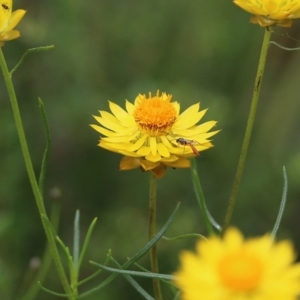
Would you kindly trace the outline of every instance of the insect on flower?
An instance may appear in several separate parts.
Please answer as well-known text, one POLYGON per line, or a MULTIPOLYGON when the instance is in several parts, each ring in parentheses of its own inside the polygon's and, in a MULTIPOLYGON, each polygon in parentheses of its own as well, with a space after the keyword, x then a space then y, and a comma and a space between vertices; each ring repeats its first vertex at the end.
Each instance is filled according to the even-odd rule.
POLYGON ((184 146, 190 146, 192 150, 195 155, 199 156, 199 152, 195 147, 194 145, 200 144, 197 141, 193 140, 191 140, 183 138, 179 137, 181 138, 177 138, 176 141, 179 145, 184 146))
POLYGON ((10 9, 9 8, 6 3, 1 4, 1 6, 6 10, 10 9))

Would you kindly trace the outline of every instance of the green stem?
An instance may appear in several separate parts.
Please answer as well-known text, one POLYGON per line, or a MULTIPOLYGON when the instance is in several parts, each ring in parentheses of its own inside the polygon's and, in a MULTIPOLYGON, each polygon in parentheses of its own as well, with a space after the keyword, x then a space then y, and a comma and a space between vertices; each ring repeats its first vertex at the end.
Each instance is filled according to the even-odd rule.
POLYGON ((191 169, 192 173, 192 177, 194 188, 199 205, 202 213, 203 219, 205 223, 209 235, 214 235, 214 231, 211 222, 210 223, 209 213, 206 206, 205 200, 197 170, 197 166, 195 158, 191 159, 191 164, 192 168, 191 169))
POLYGON ((263 42, 255 81, 253 95, 246 129, 245 133, 242 147, 238 164, 234 181, 225 218, 223 229, 224 230, 229 226, 230 222, 233 212, 236 201, 238 190, 242 176, 246 159, 255 118, 260 92, 265 66, 271 34, 271 29, 267 27, 265 30, 263 42))
MULTIPOLYGON (((154 174, 150 172, 150 191, 149 212, 149 241, 152 240, 155 235, 156 212, 156 195, 157 179, 154 174)), ((150 257, 151 269, 153 273, 159 273, 158 263, 157 256, 157 251, 156 244, 154 244, 150 250, 150 257)), ((153 284, 155 299, 158 300, 162 300, 162 296, 161 292, 160 283, 159 279, 155 278, 153 278, 153 284)))
MULTIPOLYGON (((21 117, 16 96, 15 91, 13 85, 11 74, 8 69, 3 53, 0 47, 0 64, 9 96, 11 104, 16 126, 17 131, 25 164, 29 179, 40 215, 44 215, 48 219, 42 196, 40 192, 36 177, 34 172, 32 163, 24 131, 21 117)), ((53 258, 55 264, 62 284, 66 294, 71 294, 71 290, 69 286, 67 278, 60 259, 55 240, 55 236, 53 235, 51 230, 43 218, 42 217, 42 222, 46 235, 53 258)), ((73 300, 75 299, 72 295, 68 299, 73 300)))

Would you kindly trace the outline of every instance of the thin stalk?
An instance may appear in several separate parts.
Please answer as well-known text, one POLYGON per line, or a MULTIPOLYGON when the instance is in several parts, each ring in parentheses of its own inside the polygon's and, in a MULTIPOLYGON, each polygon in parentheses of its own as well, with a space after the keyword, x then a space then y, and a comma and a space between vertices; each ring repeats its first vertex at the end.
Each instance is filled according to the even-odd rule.
MULTIPOLYGON (((155 235, 156 212, 156 197, 157 183, 157 179, 154 174, 150 171, 150 189, 149 210, 149 241, 152 240, 155 235)), ((154 244, 150 250, 150 255, 151 271, 154 273, 159 273, 158 263, 157 256, 157 251, 156 244, 154 244)), ((162 296, 161 292, 160 283, 159 279, 155 278, 153 278, 153 284, 155 299, 158 300, 162 300, 162 296)))
MULTIPOLYGON (((9 72, 1 47, 0 50, 0 65, 4 78, 11 104, 21 148, 26 168, 37 206, 40 216, 44 215, 48 219, 42 196, 40 192, 36 177, 34 172, 32 163, 26 139, 21 117, 16 96, 10 72, 9 72)), ((71 290, 62 264, 59 255, 56 244, 54 235, 53 235, 51 230, 43 218, 42 217, 42 222, 46 235, 53 258, 55 264, 62 284, 66 294, 71 294, 71 290)), ((69 296, 68 299, 72 300, 76 299, 72 296, 69 296)))
POLYGON ((192 171, 192 179, 196 195, 201 211, 207 230, 209 234, 210 235, 214 235, 214 231, 210 219, 210 215, 208 210, 206 206, 205 200, 197 170, 197 165, 195 159, 191 159, 192 171))
POLYGON ((250 141, 258 103, 260 92, 265 66, 271 34, 271 29, 267 27, 264 34, 263 42, 260 55, 257 72, 255 80, 254 89, 251 104, 247 125, 242 146, 241 150, 238 164, 234 181, 224 222, 223 231, 229 226, 230 222, 233 212, 236 201, 237 195, 243 172, 248 150, 250 141))

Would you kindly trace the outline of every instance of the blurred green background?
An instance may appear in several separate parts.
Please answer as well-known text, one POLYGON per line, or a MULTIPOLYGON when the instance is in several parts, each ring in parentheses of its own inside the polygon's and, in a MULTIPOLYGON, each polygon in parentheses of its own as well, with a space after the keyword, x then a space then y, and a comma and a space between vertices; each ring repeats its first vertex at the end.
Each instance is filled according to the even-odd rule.
MULTIPOLYGON (((199 172, 208 207, 218 222, 223 223, 246 124, 264 29, 249 23, 250 16, 229 1, 136 0, 66 1, 48 1, 20 0, 14 2, 14 9, 27 9, 27 14, 18 26, 22 36, 17 40, 6 43, 3 50, 11 69, 28 48, 55 44, 54 50, 29 55, 14 76, 14 82, 36 172, 39 172, 45 144, 44 130, 37 100, 38 96, 43 99, 48 115, 53 142, 45 189, 45 203, 49 210, 55 200, 62 203, 59 236, 72 248, 73 221, 76 209, 81 211, 82 235, 95 217, 99 219, 82 269, 82 279, 96 271, 87 261, 103 262, 109 249, 121 264, 141 249, 147 242, 148 200, 148 188, 149 174, 136 171, 119 172, 120 156, 97 147, 99 135, 87 125, 95 122, 91 115, 108 109, 108 99, 124 107, 126 98, 132 102, 139 93, 154 93, 158 90, 173 94, 173 100, 180 102, 182 110, 199 101, 202 108, 209 108, 204 120, 217 120, 220 133, 214 137, 214 148, 197 157, 199 172), (57 189, 61 194, 58 200, 53 199, 57 189)), ((249 237, 271 231, 276 218, 281 198, 283 183, 282 166, 286 166, 289 180, 288 203, 277 238, 292 238, 299 252, 300 172, 299 132, 300 120, 299 52, 284 51, 272 45, 270 49, 252 141, 232 223, 237 226, 249 237)), ((36 272, 33 262, 42 256, 45 246, 45 238, 23 162, 7 92, 1 79, 0 86, 0 237, 0 299, 21 299, 36 272)), ((159 180, 158 193, 158 229, 164 224, 180 200, 181 208, 167 235, 174 236, 191 232, 206 233, 191 182, 190 169, 169 169, 165 177, 159 180)), ((176 241, 159 241, 158 246, 161 273, 172 273, 178 268, 178 255, 182 249, 194 249, 195 239, 176 241)), ((120 276, 113 283, 86 299, 141 299, 140 295, 120 276)), ((290 29, 274 28, 273 40, 287 47, 299 47, 300 21, 296 20, 290 29)), ((55 270, 52 266, 44 284, 47 288, 63 292, 55 270)), ((94 287, 107 277, 106 272, 82 288, 81 292, 94 287)), ((151 293, 151 280, 137 280, 151 293)), ((36 298, 46 300, 56 298, 41 291, 36 298)), ((148 256, 139 262, 149 269, 148 256)), ((165 289, 166 300, 171 294, 165 289)))

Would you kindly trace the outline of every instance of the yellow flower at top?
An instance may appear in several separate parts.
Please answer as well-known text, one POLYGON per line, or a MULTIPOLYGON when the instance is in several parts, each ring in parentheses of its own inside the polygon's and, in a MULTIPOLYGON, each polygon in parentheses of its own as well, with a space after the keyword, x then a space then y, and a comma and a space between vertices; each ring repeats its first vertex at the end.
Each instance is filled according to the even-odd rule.
POLYGON ((263 27, 275 25, 286 27, 291 27, 293 19, 300 18, 300 0, 234 0, 233 2, 240 7, 249 13, 253 14, 250 20, 253 24, 258 24, 263 27))
POLYGON ((20 36, 20 32, 18 30, 14 30, 14 29, 23 17, 25 15, 26 11, 21 9, 16 11, 12 12, 12 0, 0 1, 0 47, 3 46, 4 42, 18 38, 20 36))
POLYGON ((210 148, 213 146, 209 138, 217 133, 218 131, 207 132, 216 125, 216 121, 209 121, 199 125, 196 125, 204 115, 206 110, 199 111, 200 107, 199 103, 192 105, 181 114, 179 114, 181 105, 177 102, 171 102, 172 96, 165 93, 160 94, 159 92, 153 97, 150 92, 148 98, 144 95, 138 95, 133 104, 126 100, 126 111, 113 102, 109 102, 109 106, 112 113, 104 111, 100 111, 100 116, 93 116, 100 125, 92 125, 90 126, 102 135, 100 139, 99 146, 108 150, 114 152, 124 155, 119 166, 121 170, 128 170, 140 167, 145 171, 151 171, 159 178, 165 174, 167 166, 175 168, 186 168, 190 167, 190 162, 188 158, 196 156, 200 152, 210 148))
POLYGON ((182 292, 181 296, 181 300, 296 300, 297 296, 300 292, 300 263, 294 264, 296 256, 293 250, 292 244, 288 241, 282 241, 275 244, 269 235, 250 239, 245 241, 241 233, 236 228, 230 228, 226 231, 223 239, 216 236, 212 237, 207 240, 201 240, 197 243, 196 248, 197 253, 185 252, 181 253, 181 269, 175 274, 176 278, 175 282, 182 292))

